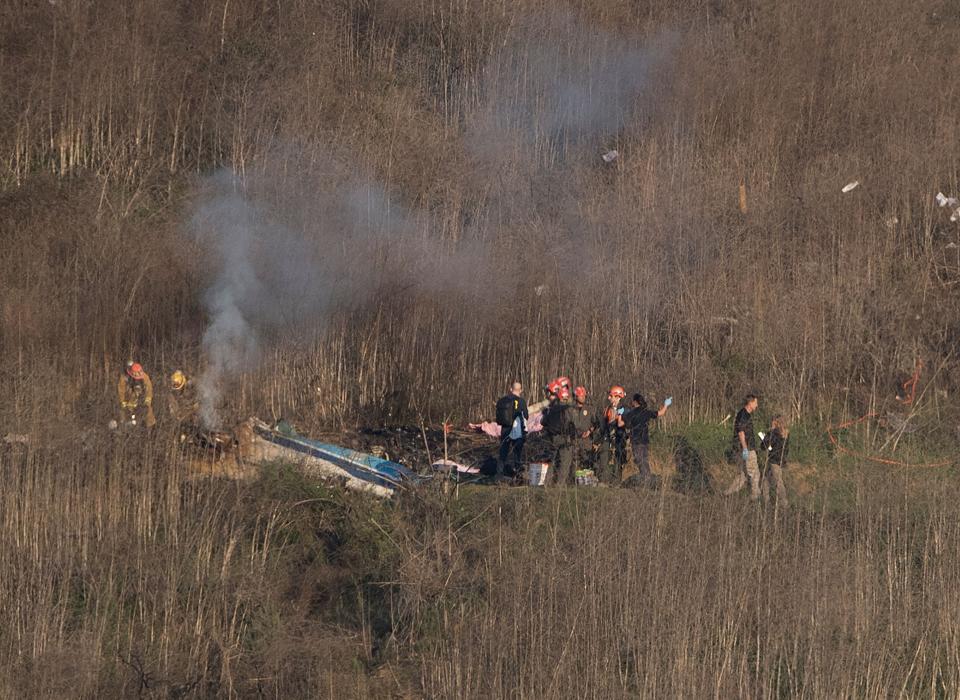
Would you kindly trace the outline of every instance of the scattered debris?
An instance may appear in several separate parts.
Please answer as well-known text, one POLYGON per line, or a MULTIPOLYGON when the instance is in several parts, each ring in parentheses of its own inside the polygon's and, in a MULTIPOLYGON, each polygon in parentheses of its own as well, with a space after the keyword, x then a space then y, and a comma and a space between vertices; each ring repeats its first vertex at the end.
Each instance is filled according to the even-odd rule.
POLYGON ((956 222, 960 221, 960 199, 950 196, 945 196, 942 192, 939 192, 935 195, 934 199, 937 205, 941 208, 949 207, 951 209, 950 222, 956 222))
POLYGON ((547 476, 550 468, 550 464, 546 462, 534 462, 528 464, 526 469, 527 483, 531 486, 544 486, 546 482, 547 476))
POLYGON ((899 218, 895 216, 888 218, 885 222, 886 227, 890 230, 893 230, 899 222, 899 218))
POLYGON ((547 291, 548 287, 546 284, 542 284, 535 287, 534 290, 536 296, 540 296, 547 291))
POLYGON ((29 444, 30 440, 28 435, 24 434, 19 434, 9 433, 3 437, 3 442, 8 445, 20 444, 23 445, 29 444))
POLYGON ((860 184, 858 180, 856 180, 849 183, 842 188, 842 193, 848 193, 857 188, 860 184))
POLYGON ((619 154, 617 150, 610 150, 602 155, 602 158, 605 163, 611 163, 619 158, 619 154))
POLYGON ((242 457, 253 464, 281 460, 294 464, 305 474, 341 483, 348 488, 367 492, 377 496, 390 497, 396 490, 419 482, 423 479, 404 465, 337 445, 322 442, 299 436, 293 431, 289 434, 279 428, 279 424, 272 427, 252 417, 246 424, 248 439, 238 440, 242 457))
MULTIPOLYGON (((431 466, 432 471, 438 475, 454 483, 463 484, 479 483, 487 479, 489 475, 485 473, 480 467, 471 467, 451 460, 441 459, 434 462, 431 466)), ((496 468, 494 463, 493 470, 496 468)))
POLYGON ((444 459, 438 459, 430 466, 434 471, 446 473, 451 473, 455 472, 464 475, 478 475, 482 473, 479 467, 472 467, 458 463, 452 460, 444 459))
POLYGON ((957 249, 958 247, 957 243, 953 242, 949 242, 945 247, 947 249, 957 249))
POLYGON ((940 208, 948 207, 955 208, 960 206, 960 200, 954 197, 947 197, 942 192, 938 192, 935 196, 935 200, 940 208))

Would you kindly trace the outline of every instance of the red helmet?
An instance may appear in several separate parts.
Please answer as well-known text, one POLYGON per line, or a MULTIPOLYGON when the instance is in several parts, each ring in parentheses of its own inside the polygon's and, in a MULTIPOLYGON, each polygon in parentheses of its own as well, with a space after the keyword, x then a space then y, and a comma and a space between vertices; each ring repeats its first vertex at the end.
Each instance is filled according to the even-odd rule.
POLYGON ((610 388, 609 396, 619 398, 626 398, 626 392, 623 386, 615 385, 610 388))
POLYGON ((553 380, 561 386, 565 387, 569 389, 571 386, 571 380, 565 376, 561 376, 553 380))
POLYGON ((570 396, 570 392, 569 388, 565 386, 561 386, 558 391, 557 395, 560 400, 563 401, 569 400, 570 396))
POLYGON ((587 391, 585 387, 581 386, 577 386, 574 390, 574 395, 578 398, 585 399, 587 395, 587 391))
POLYGON ((127 369, 127 373, 130 377, 134 379, 139 380, 143 379, 145 375, 142 367, 139 363, 133 362, 128 364, 127 369))

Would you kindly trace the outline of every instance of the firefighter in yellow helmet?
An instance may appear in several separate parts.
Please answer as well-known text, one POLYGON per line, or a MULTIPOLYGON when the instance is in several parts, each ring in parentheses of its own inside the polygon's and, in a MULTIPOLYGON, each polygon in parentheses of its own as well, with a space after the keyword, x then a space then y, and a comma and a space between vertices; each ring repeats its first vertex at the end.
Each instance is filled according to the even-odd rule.
POLYGON ((156 420, 153 409, 153 386, 149 375, 145 372, 140 364, 131 360, 127 362, 125 372, 118 381, 118 395, 120 406, 120 425, 126 427, 137 427, 142 426, 151 428, 156 424, 156 420))
POLYGON ((199 409, 199 405, 194 384, 188 378, 182 370, 176 369, 169 377, 168 407, 171 418, 179 424, 190 423, 194 422, 199 409))

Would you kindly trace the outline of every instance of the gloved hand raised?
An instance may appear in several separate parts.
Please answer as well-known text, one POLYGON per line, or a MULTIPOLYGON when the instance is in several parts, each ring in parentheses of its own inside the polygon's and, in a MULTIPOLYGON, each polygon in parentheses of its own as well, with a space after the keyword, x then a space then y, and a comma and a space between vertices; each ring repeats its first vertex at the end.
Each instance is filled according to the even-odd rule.
POLYGON ((748 461, 749 454, 749 450, 745 448, 742 451, 741 455, 744 462, 748 461))

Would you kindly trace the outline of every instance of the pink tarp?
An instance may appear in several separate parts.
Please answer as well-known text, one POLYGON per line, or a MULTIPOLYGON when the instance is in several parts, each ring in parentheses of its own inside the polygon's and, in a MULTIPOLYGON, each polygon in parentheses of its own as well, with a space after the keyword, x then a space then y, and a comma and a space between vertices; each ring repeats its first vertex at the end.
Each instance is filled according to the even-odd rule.
MULTIPOLYGON (((479 423, 468 423, 468 429, 486 434, 499 440, 501 432, 501 427, 496 422, 488 421, 484 421, 479 423)), ((542 412, 538 412, 531 415, 527 423, 527 433, 533 433, 538 432, 542 430, 542 412)))

